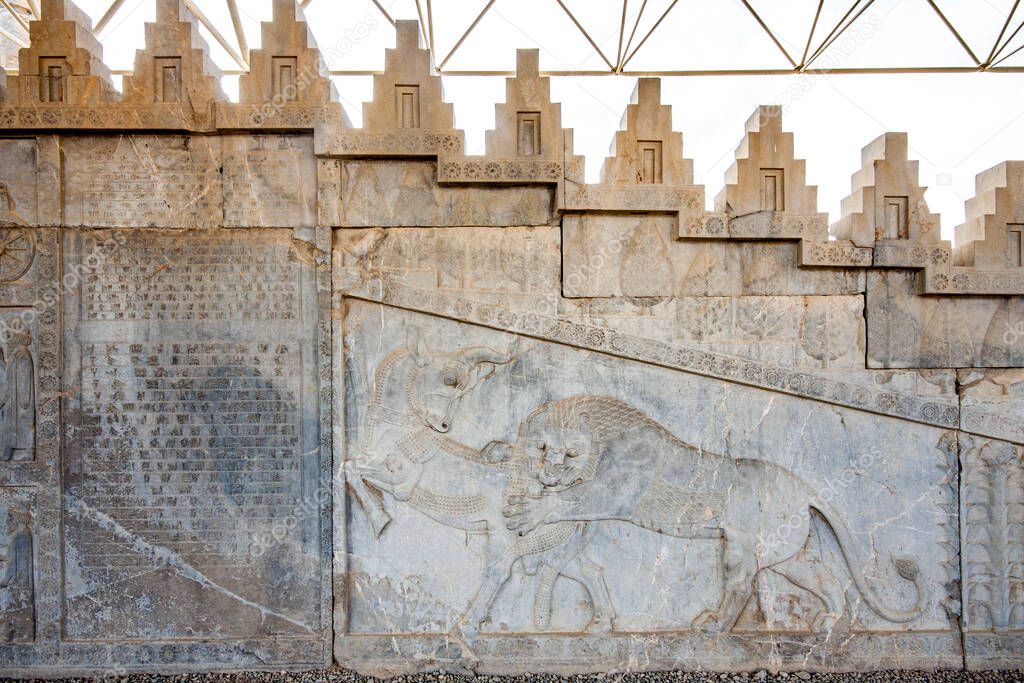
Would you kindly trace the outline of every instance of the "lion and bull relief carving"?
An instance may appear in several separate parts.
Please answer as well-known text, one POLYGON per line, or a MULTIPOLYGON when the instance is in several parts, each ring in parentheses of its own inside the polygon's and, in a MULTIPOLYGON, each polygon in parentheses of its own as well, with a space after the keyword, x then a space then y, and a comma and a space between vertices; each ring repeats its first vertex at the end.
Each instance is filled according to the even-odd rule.
POLYGON ((418 538, 405 538, 405 543, 425 542, 439 525, 480 543, 480 569, 463 608, 447 614, 447 630, 465 639, 508 627, 497 605, 514 574, 532 585, 522 595, 533 594, 525 632, 556 630, 601 633, 630 630, 635 619, 620 625, 618 608, 629 599, 615 593, 622 569, 620 552, 603 531, 608 524, 655 536, 664 547, 677 542, 702 542, 700 556, 692 558, 696 573, 719 576, 716 594, 675 631, 729 632, 740 628, 741 614, 758 605, 766 615, 765 575, 780 579, 814 605, 804 621, 809 632, 824 633, 851 623, 851 612, 865 611, 890 628, 916 620, 936 604, 916 557, 905 553, 899 538, 887 548, 852 526, 846 510, 795 470, 765 460, 720 453, 688 442, 645 410, 644 402, 584 391, 559 398, 515 399, 525 407, 511 429, 502 430, 499 406, 487 389, 503 383, 514 393, 513 378, 533 351, 515 338, 505 346, 468 344, 445 351, 420 329, 409 325, 403 342, 366 370, 367 409, 358 418, 358 434, 344 466, 346 480, 369 531, 368 544, 385 543, 396 519, 415 520, 418 538), (586 606, 584 620, 571 627, 554 627, 552 612, 570 593, 586 606), (465 441, 455 434, 485 434, 465 441))

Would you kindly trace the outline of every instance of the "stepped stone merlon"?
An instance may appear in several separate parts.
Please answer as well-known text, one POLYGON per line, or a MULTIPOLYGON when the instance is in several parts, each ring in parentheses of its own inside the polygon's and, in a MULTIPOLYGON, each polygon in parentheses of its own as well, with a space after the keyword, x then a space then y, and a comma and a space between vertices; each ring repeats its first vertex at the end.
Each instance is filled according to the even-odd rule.
POLYGON ((327 64, 317 45, 300 6, 295 0, 273 0, 273 20, 261 24, 261 48, 250 51, 250 70, 240 77, 239 94, 241 103, 258 104, 269 102, 297 102, 309 104, 321 104, 338 101, 337 93, 330 79, 327 64))
POLYGON ((70 0, 42 0, 40 19, 29 23, 30 46, 19 50, 18 98, 23 106, 39 103, 56 103, 87 105, 116 99, 116 92, 112 84, 110 70, 103 62, 101 44, 93 34, 91 19, 70 0))
POLYGON ((986 270, 1024 267, 1024 160, 1003 162, 977 175, 976 180, 976 195, 966 202, 966 222, 955 229, 955 239, 954 264, 986 270))
POLYGON ((624 115, 622 125, 624 129, 615 134, 609 157, 604 161, 600 182, 613 185, 632 184, 660 184, 668 186, 688 186, 693 184, 693 161, 683 158, 683 143, 681 134, 672 130, 671 106, 661 104, 660 91, 660 78, 640 78, 624 115))
POLYGON ((124 78, 123 101, 134 104, 170 103, 190 106, 193 111, 207 110, 213 101, 228 101, 220 85, 221 72, 209 56, 209 48, 199 31, 197 19, 181 0, 156 0, 156 22, 145 24, 145 48, 136 52, 133 74, 124 78))
POLYGON ((448 131, 454 128, 453 105, 444 102, 441 79, 431 73, 431 57, 429 51, 421 49, 419 41, 419 26, 416 21, 396 21, 396 48, 386 50, 384 73, 374 75, 374 96, 372 101, 363 105, 364 129, 368 131, 420 130, 427 131, 448 131))
POLYGON ((535 49, 519 49, 517 53, 517 69, 515 78, 506 78, 506 101, 495 105, 495 129, 485 133, 485 148, 488 156, 498 158, 531 157, 562 161, 564 138, 561 127, 561 106, 550 102, 550 79, 539 77, 539 52, 535 49))
POLYGON ((782 109, 778 106, 759 106, 746 122, 746 133, 736 150, 736 159, 726 173, 726 185, 716 198, 714 210, 736 216, 741 216, 760 211, 774 211, 800 215, 817 214, 817 188, 806 184, 805 160, 795 159, 793 134, 782 130, 782 109))
POLYGON ((841 203, 841 217, 830 229, 835 238, 851 240, 859 246, 870 246, 879 241, 904 241, 921 244, 932 244, 940 241, 939 217, 929 211, 924 197, 925 187, 918 185, 918 162, 908 160, 908 142, 906 133, 887 132, 870 143, 862 150, 862 168, 852 176, 852 193, 841 203))

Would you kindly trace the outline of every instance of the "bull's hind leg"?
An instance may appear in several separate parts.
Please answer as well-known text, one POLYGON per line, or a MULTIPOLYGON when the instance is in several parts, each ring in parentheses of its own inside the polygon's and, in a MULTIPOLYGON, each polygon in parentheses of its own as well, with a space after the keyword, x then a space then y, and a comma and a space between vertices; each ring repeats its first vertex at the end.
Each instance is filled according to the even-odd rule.
POLYGON ((731 529, 726 529, 723 556, 723 596, 717 610, 706 610, 696 617, 692 623, 692 629, 714 632, 724 632, 732 629, 753 593, 754 587, 754 580, 758 570, 755 541, 751 535, 731 529))
POLYGON ((465 638, 474 638, 478 635, 481 624, 489 618, 490 609, 499 591, 509 578, 511 574, 512 559, 503 552, 487 565, 481 585, 465 613, 456 626, 465 638))

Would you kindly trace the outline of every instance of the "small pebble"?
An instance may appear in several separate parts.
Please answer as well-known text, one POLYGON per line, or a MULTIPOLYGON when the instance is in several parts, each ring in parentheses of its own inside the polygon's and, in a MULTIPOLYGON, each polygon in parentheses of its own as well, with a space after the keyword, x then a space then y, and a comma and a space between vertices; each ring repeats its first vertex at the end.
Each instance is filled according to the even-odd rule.
MULTIPOLYGON (((175 676, 136 674, 116 678, 125 683, 583 683, 708 683, 722 681, 773 683, 794 677, 799 680, 832 683, 851 681, 858 683, 899 683, 903 681, 917 683, 983 683, 1024 682, 1024 676, 1020 671, 985 672, 941 671, 937 672, 883 671, 852 674, 792 672, 771 673, 767 671, 718 673, 714 672, 647 672, 564 676, 531 674, 515 676, 474 676, 436 673, 408 675, 385 679, 362 676, 344 668, 318 671, 300 672, 245 672, 230 674, 194 674, 175 676)), ((91 683, 100 679, 54 679, 45 683, 91 683)), ((0 677, 0 682, 11 680, 0 677)))

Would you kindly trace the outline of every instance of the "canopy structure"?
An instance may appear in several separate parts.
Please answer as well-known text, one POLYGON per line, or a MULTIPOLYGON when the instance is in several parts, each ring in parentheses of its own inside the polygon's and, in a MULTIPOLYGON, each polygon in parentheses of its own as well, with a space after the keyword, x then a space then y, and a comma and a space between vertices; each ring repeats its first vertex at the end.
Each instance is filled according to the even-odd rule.
MULTIPOLYGON (((332 76, 364 75, 381 70, 380 54, 393 40, 389 27, 398 19, 419 19, 422 29, 421 42, 432 51, 435 73, 447 75, 509 75, 513 70, 514 47, 539 47, 542 70, 546 75, 604 75, 653 76, 931 73, 1024 72, 1024 11, 1019 0, 821 0, 722 0, 714 3, 691 0, 343 0, 300 0, 320 46, 330 46, 332 76)), ((269 18, 270 2, 249 0, 181 0, 199 19, 225 74, 247 71, 249 44, 259 36, 258 22, 269 18)), ((96 33, 107 47, 138 45, 134 34, 153 11, 149 0, 82 0, 79 4, 92 16, 96 33)), ((27 24, 40 13, 39 0, 0 0, 0 43, 7 54, 27 43, 27 24)), ((123 66, 113 63, 114 74, 123 66)))

